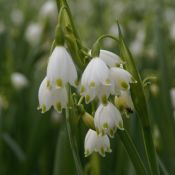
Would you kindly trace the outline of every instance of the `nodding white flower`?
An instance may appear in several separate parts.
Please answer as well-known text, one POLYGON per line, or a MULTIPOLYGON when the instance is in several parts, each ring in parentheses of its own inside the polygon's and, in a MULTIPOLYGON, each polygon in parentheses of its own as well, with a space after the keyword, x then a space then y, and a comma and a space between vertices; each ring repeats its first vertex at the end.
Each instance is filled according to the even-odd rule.
POLYGON ((110 67, 119 67, 123 62, 120 57, 112 52, 105 50, 100 50, 100 53, 99 58, 105 62, 107 66, 108 65, 110 67))
POLYGON ((41 109, 42 113, 46 112, 47 111, 52 107, 50 106, 54 106, 54 109, 59 113, 61 113, 63 108, 66 108, 68 101, 68 97, 67 92, 65 87, 59 88, 61 89, 52 88, 48 87, 48 81, 46 77, 45 77, 43 81, 42 81, 40 86, 38 95, 39 101, 39 105, 38 109, 41 109))
POLYGON ((86 135, 84 144, 85 152, 85 157, 89 156, 93 152, 97 152, 102 156, 104 157, 105 156, 105 152, 111 152, 110 143, 109 139, 107 135, 102 136, 97 134, 95 130, 89 129, 86 135))
POLYGON ((81 95, 85 96, 86 102, 89 102, 95 98, 96 96, 100 96, 100 100, 102 98, 107 98, 109 95, 110 82, 109 77, 109 70, 105 63, 100 59, 97 57, 91 60, 84 71, 82 76, 81 83, 80 91, 81 95), (101 94, 102 96, 98 95, 101 94), (102 97, 103 96, 105 97, 102 97))
POLYGON ((69 82, 72 86, 76 86, 77 80, 77 72, 74 64, 71 57, 67 51, 65 47, 61 46, 56 46, 51 55, 49 59, 47 70, 47 73, 48 85, 52 87, 52 86, 58 88, 62 88, 65 84, 69 82))
POLYGON ((124 112, 126 111, 128 113, 132 113, 134 109, 134 106, 132 101, 131 96, 129 91, 120 91, 120 94, 116 96, 115 97, 115 104, 120 111, 124 112))
POLYGON ((175 21, 170 28, 170 38, 173 40, 175 40, 175 21))
POLYGON ((15 89, 19 90, 22 89, 28 85, 28 81, 26 77, 21 73, 17 72, 13 72, 15 73, 12 73, 11 78, 12 85, 13 85, 15 89))
POLYGON ((112 103, 108 102, 107 105, 100 104, 98 108, 95 113, 94 122, 97 132, 97 133, 102 134, 102 135, 107 134, 111 137, 114 137, 115 131, 116 133, 117 128, 122 129, 123 127, 123 121, 121 115, 119 111, 112 103))
POLYGON ((110 74, 111 82, 113 83, 112 85, 115 93, 116 92, 119 90, 128 90, 130 87, 130 83, 133 83, 134 81, 132 75, 127 71, 121 68, 117 68, 115 67, 114 69, 114 67, 110 69, 110 74))
POLYGON ((17 9, 16 9, 12 11, 11 15, 11 19, 13 23, 17 26, 19 26, 23 23, 24 19, 24 17, 22 11, 21 11, 17 9))
POLYGON ((170 91, 171 101, 173 107, 175 110, 175 88, 172 88, 170 91))
POLYGON ((47 78, 45 77, 41 83, 39 88, 38 97, 39 101, 39 105, 38 109, 41 109, 41 112, 44 113, 50 109, 52 105, 51 88, 50 90, 47 86, 47 78))
POLYGON ((50 0, 46 2, 45 2, 42 6, 40 10, 40 14, 41 18, 45 19, 49 18, 48 19, 55 21, 57 17, 57 7, 55 2, 51 0, 50 0))
POLYGON ((25 33, 25 37, 29 44, 31 44, 33 46, 38 45, 41 39, 42 31, 43 30, 41 24, 37 23, 31 23, 27 28, 25 33))

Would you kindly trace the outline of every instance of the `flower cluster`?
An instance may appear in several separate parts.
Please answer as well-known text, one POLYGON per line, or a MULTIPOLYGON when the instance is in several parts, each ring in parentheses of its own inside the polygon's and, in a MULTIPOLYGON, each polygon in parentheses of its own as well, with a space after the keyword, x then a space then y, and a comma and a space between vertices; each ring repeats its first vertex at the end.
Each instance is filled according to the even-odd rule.
POLYGON ((133 109, 131 97, 129 95, 130 83, 133 83, 134 81, 131 74, 123 68, 123 62, 119 56, 111 52, 104 50, 100 50, 99 55, 93 58, 90 54, 91 59, 92 58, 86 67, 82 75, 81 80, 79 85, 78 85, 76 68, 70 55, 64 46, 56 46, 53 51, 49 59, 47 70, 47 74, 40 86, 38 95, 39 99, 39 108, 43 113, 49 110, 53 106, 55 110, 59 113, 61 113, 63 108, 66 108, 68 103, 68 96, 66 88, 66 84, 68 83, 73 86, 78 88, 78 91, 87 104, 91 102, 96 99, 100 100, 99 101, 99 105, 95 112, 94 118, 92 118, 94 128, 89 130, 86 135, 84 144, 85 148, 85 156, 89 155, 94 151, 98 152, 103 156, 105 156, 105 152, 111 152, 110 145, 109 137, 113 138, 117 129, 123 129, 123 123, 122 116, 121 112, 128 111, 133 109), (113 96, 116 96, 114 100, 113 96), (113 104, 113 100, 115 103, 115 105, 113 104))
POLYGON ((85 140, 85 156, 89 155, 94 151, 99 152, 103 156, 105 156, 105 152, 111 152, 110 146, 109 137, 113 138, 115 133, 117 129, 123 129, 123 122, 121 112, 128 112, 129 109, 132 110, 133 106, 131 98, 129 94, 130 87, 130 83, 134 83, 134 80, 131 74, 123 68, 123 62, 118 55, 108 51, 104 50, 100 50, 99 56, 91 59, 91 60, 85 69, 82 75, 80 89, 80 94, 85 97, 85 102, 88 103, 95 99, 95 98, 99 99, 100 103, 95 113, 94 119, 95 131, 89 130, 87 133, 85 140), (113 104, 110 99, 117 94, 114 101, 116 105, 113 104))

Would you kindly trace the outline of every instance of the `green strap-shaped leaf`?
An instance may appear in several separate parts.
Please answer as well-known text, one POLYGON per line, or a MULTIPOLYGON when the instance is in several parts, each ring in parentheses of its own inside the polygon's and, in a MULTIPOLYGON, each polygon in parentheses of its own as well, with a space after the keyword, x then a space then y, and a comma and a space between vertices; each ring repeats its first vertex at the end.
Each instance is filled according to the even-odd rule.
POLYGON ((126 68, 133 76, 137 83, 135 83, 131 84, 131 94, 134 105, 139 118, 142 126, 144 139, 145 143, 145 149, 147 154, 147 158, 150 170, 150 173, 153 175, 159 175, 159 170, 157 164, 156 155, 152 137, 150 124, 148 116, 148 112, 146 99, 145 97, 144 90, 140 76, 136 68, 133 57, 132 57, 131 53, 125 43, 121 32, 119 24, 118 25, 119 37, 120 55, 126 62, 126 68))

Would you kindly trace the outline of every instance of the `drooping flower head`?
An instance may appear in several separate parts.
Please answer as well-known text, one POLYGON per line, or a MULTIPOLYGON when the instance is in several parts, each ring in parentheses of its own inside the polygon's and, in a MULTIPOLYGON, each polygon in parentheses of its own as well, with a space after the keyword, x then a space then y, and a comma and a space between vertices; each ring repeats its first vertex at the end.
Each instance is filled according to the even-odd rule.
POLYGON ((49 59, 47 70, 48 87, 49 86, 59 88, 61 88, 67 84, 65 83, 69 83, 73 86, 76 86, 77 78, 77 72, 74 64, 70 55, 67 51, 65 47, 61 46, 56 46, 51 55, 49 59))
POLYGON ((131 83, 135 82, 131 74, 127 71, 121 68, 117 67, 112 67, 110 70, 110 77, 113 87, 114 92, 118 92, 120 90, 126 90, 130 89, 130 83, 131 83))
POLYGON ((47 111, 51 108, 52 104, 51 90, 47 87, 47 78, 45 77, 41 83, 39 89, 38 93, 39 105, 38 109, 41 109, 42 114, 43 113, 47 111))
POLYGON ((131 96, 129 91, 120 91, 120 95, 119 93, 116 97, 115 95, 115 104, 118 109, 122 112, 132 113, 134 109, 134 106, 132 101, 131 96))
POLYGON ((84 145, 85 151, 85 155, 86 157, 90 155, 91 154, 93 153, 91 152, 97 152, 104 157, 105 156, 105 152, 111 152, 110 146, 110 142, 108 136, 106 135, 102 136, 97 134, 95 130, 89 129, 86 135, 84 145))
POLYGON ((108 102, 107 105, 100 104, 95 113, 94 122, 96 129, 98 133, 104 135, 104 134, 108 134, 110 137, 114 137, 115 131, 116 133, 117 128, 122 129, 123 129, 123 121, 121 115, 119 111, 112 103, 108 102))
POLYGON ((67 92, 65 87, 63 87, 59 89, 53 88, 49 88, 47 84, 48 82, 47 77, 45 77, 43 81, 41 83, 38 94, 39 101, 39 105, 38 109, 41 109, 42 113, 46 112, 47 111, 53 106, 56 111, 60 113, 61 113, 63 108, 66 108, 68 101, 68 97, 67 92))
POLYGON ((93 58, 89 63, 83 73, 81 81, 80 93, 85 97, 87 103, 91 101, 97 96, 101 99, 106 98, 109 96, 110 81, 109 80, 109 70, 105 63, 100 59, 97 57, 95 58, 93 58), (98 95, 101 94, 100 96, 98 95))

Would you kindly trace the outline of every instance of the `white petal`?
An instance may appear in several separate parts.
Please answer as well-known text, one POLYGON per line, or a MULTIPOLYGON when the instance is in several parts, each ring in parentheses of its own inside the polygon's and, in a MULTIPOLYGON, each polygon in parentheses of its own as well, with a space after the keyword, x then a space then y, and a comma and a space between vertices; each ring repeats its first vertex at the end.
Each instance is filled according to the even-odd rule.
POLYGON ((127 71, 121 68, 117 68, 115 67, 114 69, 114 67, 110 69, 110 75, 111 83, 112 81, 114 88, 115 86, 115 91, 120 90, 128 90, 130 87, 129 83, 132 83, 133 82, 132 75, 127 71))
POLYGON ((45 77, 43 81, 42 81, 40 86, 39 89, 38 95, 39 103, 39 109, 43 110, 42 111, 42 113, 43 113, 49 110, 52 104, 51 99, 51 92, 49 88, 47 86, 47 78, 45 77))
POLYGON ((58 89, 52 89, 52 103, 56 111, 60 113, 62 112, 62 109, 67 107, 68 99, 68 97, 67 92, 65 87, 58 89))
POLYGON ((56 86, 56 85, 61 87, 60 88, 68 82, 72 85, 74 84, 75 80, 77 80, 77 74, 76 69, 72 60, 69 54, 65 48, 61 46, 56 46, 49 59, 47 70, 47 77, 51 84, 51 85, 56 86), (57 81, 59 80, 59 86, 57 82, 57 81))
POLYGON ((100 50, 100 54, 99 58, 105 62, 109 67, 114 67, 118 66, 123 63, 123 62, 120 57, 112 52, 105 50, 100 50))
POLYGON ((85 140, 84 146, 85 150, 85 156, 91 155, 90 154, 94 151, 95 151, 96 144, 97 134, 96 132, 91 129, 89 129, 86 135, 85 140))

